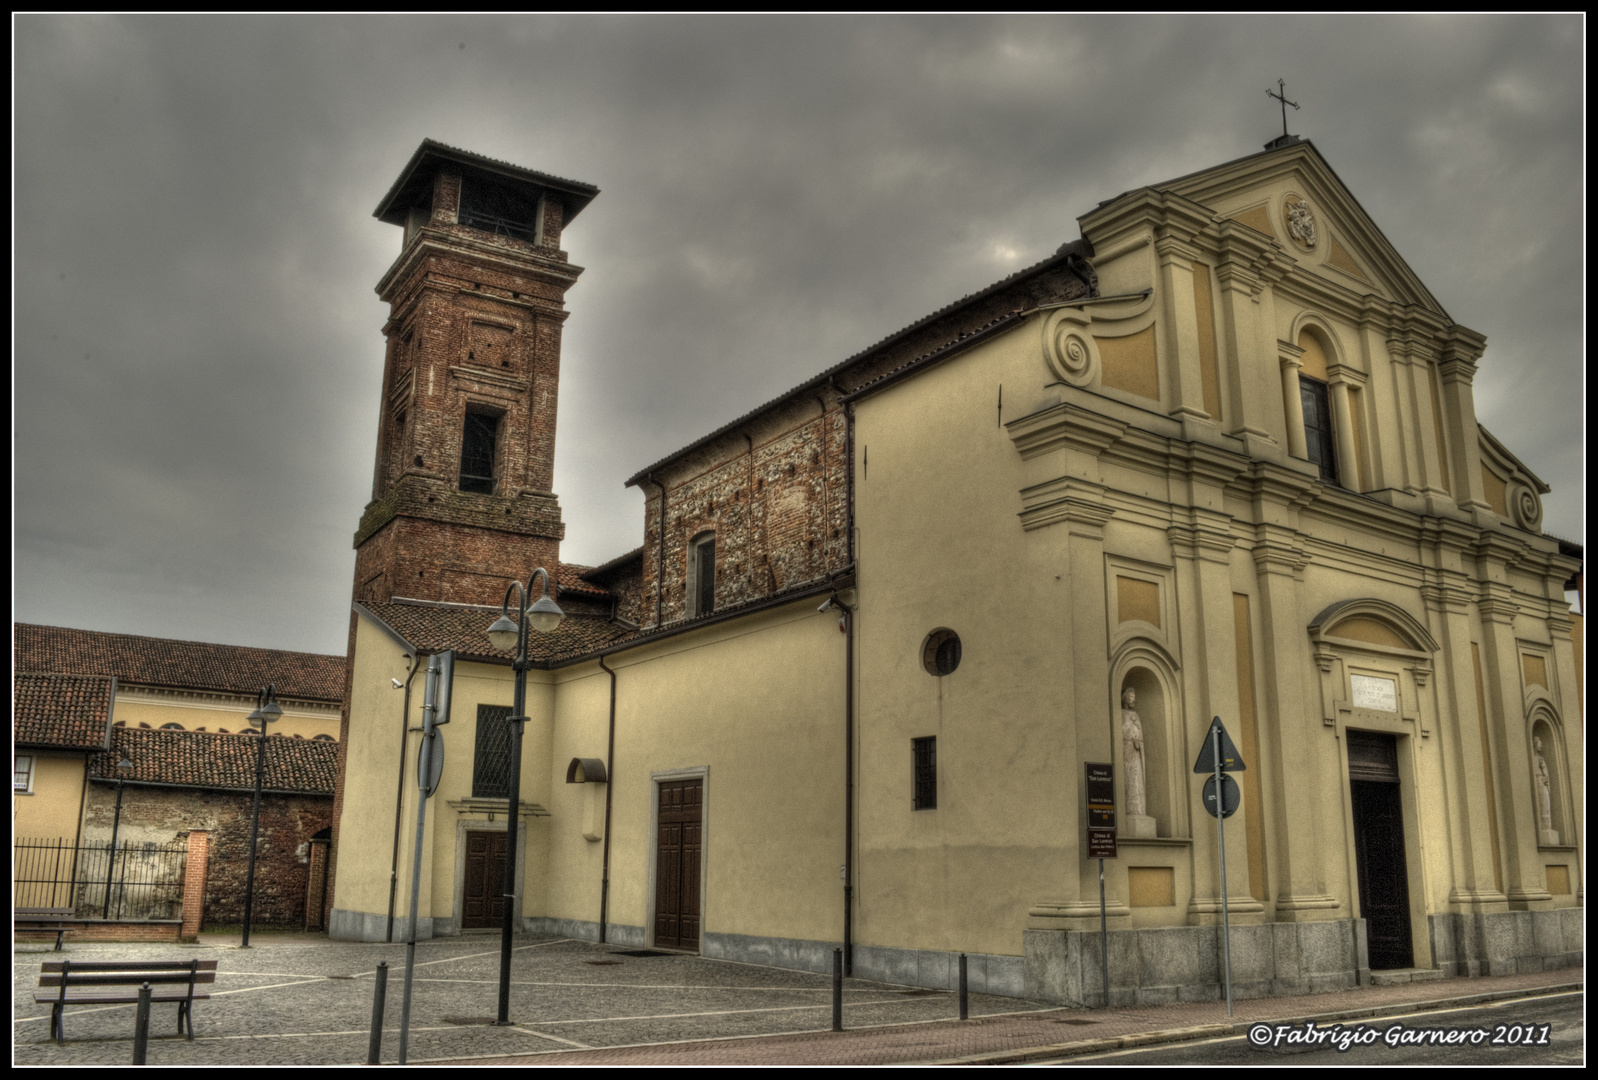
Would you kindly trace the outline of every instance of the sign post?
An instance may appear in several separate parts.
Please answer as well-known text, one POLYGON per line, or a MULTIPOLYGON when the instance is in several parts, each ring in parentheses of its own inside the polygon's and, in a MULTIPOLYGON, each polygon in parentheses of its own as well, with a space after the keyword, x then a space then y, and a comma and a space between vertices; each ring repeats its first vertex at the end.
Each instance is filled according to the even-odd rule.
POLYGON ((1110 1002, 1107 939, 1107 922, 1104 867, 1104 859, 1117 857, 1117 838, 1114 793, 1114 765, 1109 763, 1084 763, 1088 814, 1088 854, 1098 859, 1101 927, 1101 970, 1104 993, 1104 1007, 1108 1008, 1110 1002))
POLYGON ((437 727, 448 723, 455 653, 451 651, 428 657, 422 711, 423 723, 417 768, 418 788, 418 805, 410 903, 410 922, 407 947, 398 1058, 399 1064, 407 1064, 409 1025, 417 933, 421 867, 427 803, 437 789, 443 762, 443 742, 437 727))
POLYGON ((1246 770, 1246 766, 1217 715, 1213 719, 1194 769, 1195 774, 1213 773, 1203 791, 1203 803, 1207 812, 1216 817, 1219 836, 1219 867, 1222 898, 1223 932, 1223 951, 1227 1016, 1233 1016, 1229 946, 1229 921, 1227 875, 1224 834, 1224 822, 1236 809, 1240 801, 1236 783, 1225 772, 1246 770))

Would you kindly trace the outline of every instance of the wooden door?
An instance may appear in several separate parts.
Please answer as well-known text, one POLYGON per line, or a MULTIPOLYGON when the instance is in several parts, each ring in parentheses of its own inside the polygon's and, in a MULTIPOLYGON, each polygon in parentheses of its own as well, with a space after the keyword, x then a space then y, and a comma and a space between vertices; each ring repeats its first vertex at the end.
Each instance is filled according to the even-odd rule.
POLYGON ((504 832, 468 831, 466 835, 467 851, 465 861, 462 924, 463 928, 502 927, 504 915, 504 868, 508 835, 504 832))
POLYGON ((700 922, 703 780, 697 779, 661 782, 659 787, 658 828, 657 832, 655 945, 690 950, 699 949, 700 922))
POLYGON ((1399 783, 1350 780, 1362 917, 1366 920, 1369 965, 1374 970, 1407 968, 1413 966, 1410 915, 1407 887, 1407 870, 1399 783))

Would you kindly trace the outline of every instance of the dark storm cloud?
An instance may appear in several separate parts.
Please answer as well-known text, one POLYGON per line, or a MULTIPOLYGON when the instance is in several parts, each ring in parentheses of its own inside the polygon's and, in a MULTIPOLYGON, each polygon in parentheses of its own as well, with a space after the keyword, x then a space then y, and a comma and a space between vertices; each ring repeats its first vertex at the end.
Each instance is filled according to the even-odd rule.
POLYGON ((1582 23, 1576 18, 261 18, 21 18, 16 22, 16 616, 24 620, 303 649, 342 651, 353 562, 349 536, 370 491, 384 312, 371 290, 398 250, 398 233, 369 214, 423 136, 602 187, 603 194, 565 234, 564 245, 586 272, 568 298, 556 480, 568 526, 565 559, 598 563, 641 542, 640 496, 620 486, 630 473, 912 320, 1037 259, 1077 236, 1076 218, 1110 196, 1257 151, 1281 123, 1264 89, 1287 77, 1291 129, 1310 137, 1452 317, 1490 337, 1475 389, 1481 421, 1557 490, 1547 501, 1547 530, 1581 540, 1582 23))

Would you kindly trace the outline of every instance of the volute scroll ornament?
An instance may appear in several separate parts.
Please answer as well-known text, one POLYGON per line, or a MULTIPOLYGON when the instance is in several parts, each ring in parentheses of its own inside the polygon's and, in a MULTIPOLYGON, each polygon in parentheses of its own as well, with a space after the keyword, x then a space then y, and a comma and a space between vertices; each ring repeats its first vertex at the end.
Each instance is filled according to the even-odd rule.
POLYGON ((1051 314, 1044 324, 1043 341, 1045 359, 1052 373, 1059 381, 1076 386, 1088 386, 1096 382, 1099 376, 1099 355, 1088 326, 1092 317, 1083 310, 1061 309, 1051 314))
POLYGON ((1540 533, 1542 520, 1542 504, 1537 492, 1518 476, 1510 487, 1508 500, 1510 511, 1517 526, 1527 532, 1540 533))

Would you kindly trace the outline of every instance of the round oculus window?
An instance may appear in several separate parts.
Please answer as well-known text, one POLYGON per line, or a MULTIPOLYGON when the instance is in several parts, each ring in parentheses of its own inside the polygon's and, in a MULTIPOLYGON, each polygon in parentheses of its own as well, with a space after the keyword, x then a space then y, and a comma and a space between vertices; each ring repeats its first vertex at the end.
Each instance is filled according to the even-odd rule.
POLYGON ((922 662, 928 673, 935 676, 944 676, 953 673, 960 665, 962 654, 962 647, 960 639, 954 631, 940 628, 929 635, 923 647, 922 662))

